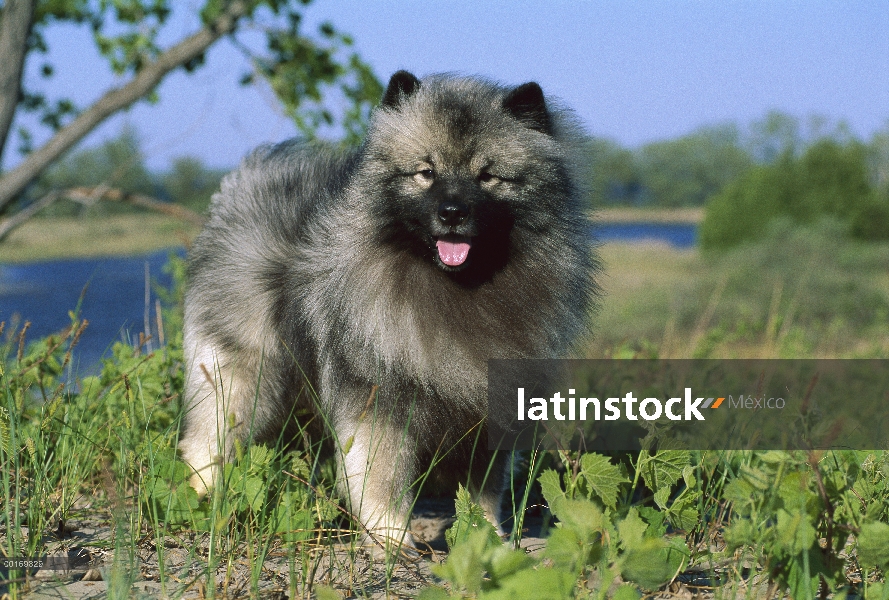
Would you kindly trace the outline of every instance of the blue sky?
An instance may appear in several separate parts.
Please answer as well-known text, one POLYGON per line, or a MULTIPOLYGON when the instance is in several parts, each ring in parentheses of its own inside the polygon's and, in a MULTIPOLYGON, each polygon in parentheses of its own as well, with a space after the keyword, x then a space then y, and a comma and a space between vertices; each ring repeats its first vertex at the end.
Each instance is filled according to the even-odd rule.
MULTIPOLYGON (((356 48, 384 82, 399 67, 421 74, 445 71, 481 74, 510 84, 536 79, 546 91, 574 109, 590 132, 631 147, 688 133, 700 126, 731 122, 744 126, 774 108, 804 119, 812 114, 847 122, 853 133, 867 140, 876 130, 889 128, 889 1, 857 2, 807 1, 619 1, 481 2, 470 0, 431 2, 397 2, 317 0, 305 12, 306 32, 327 19, 355 38, 356 48)), ((159 87, 159 104, 141 103, 103 126, 84 142, 90 146, 117 134, 125 122, 135 127, 142 137, 150 167, 164 170, 176 156, 193 155, 214 166, 233 167, 254 145, 290 138, 296 130, 280 112, 267 89, 238 87, 237 80, 248 68, 238 52, 225 40, 210 51, 205 67, 194 74, 175 73, 159 87)), ((50 58, 58 74, 45 88, 51 97, 70 96, 83 107, 117 82, 94 49, 87 29, 58 25, 49 31, 50 58)), ((179 3, 164 38, 170 42, 197 27, 193 1, 179 3)), ((35 75, 40 60, 28 65, 32 83, 43 85, 35 75)), ((12 143, 5 167, 17 161, 12 143)))

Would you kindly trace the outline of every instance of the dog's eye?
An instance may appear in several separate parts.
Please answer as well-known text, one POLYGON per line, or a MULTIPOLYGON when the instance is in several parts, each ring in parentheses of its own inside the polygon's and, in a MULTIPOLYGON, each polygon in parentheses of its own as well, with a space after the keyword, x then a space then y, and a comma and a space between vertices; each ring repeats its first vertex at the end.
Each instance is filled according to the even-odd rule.
POLYGON ((430 187, 435 182, 435 173, 434 169, 430 167, 420 168, 411 176, 416 184, 424 188, 430 187))
POLYGON ((478 177, 479 181, 482 183, 495 183, 501 181, 501 178, 487 171, 482 171, 478 177))

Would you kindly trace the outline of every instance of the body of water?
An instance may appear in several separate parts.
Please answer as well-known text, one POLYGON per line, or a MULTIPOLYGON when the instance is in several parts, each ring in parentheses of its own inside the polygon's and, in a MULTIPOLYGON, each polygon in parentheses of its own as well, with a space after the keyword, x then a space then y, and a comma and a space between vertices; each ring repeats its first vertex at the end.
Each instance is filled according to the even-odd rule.
MULTIPOLYGON (((137 340, 139 332, 144 331, 146 300, 146 264, 150 281, 169 286, 169 278, 161 271, 171 251, 161 251, 146 256, 63 260, 15 265, 0 265, 0 321, 21 325, 26 321, 32 322, 26 339, 33 340, 60 331, 70 324, 69 311, 79 310, 79 314, 90 322, 74 352, 78 368, 83 372, 96 364, 102 356, 108 356, 113 342, 123 340, 137 340)), ((608 223, 595 226, 593 234, 600 242, 662 242, 678 248, 689 248, 695 244, 697 227, 692 224, 623 223, 608 223)), ((149 323, 152 334, 157 341, 155 307, 156 295, 150 284, 148 293, 149 323)))
POLYGON ((596 225, 593 229, 593 233, 600 242, 661 242, 677 248, 691 248, 696 244, 697 236, 697 225, 692 223, 679 223, 616 222, 596 225))
MULTIPOLYGON (((33 340, 58 332, 70 325, 69 311, 76 311, 89 322, 77 346, 75 357, 80 366, 94 365, 103 355, 108 356, 113 342, 124 340, 138 340, 138 333, 144 330, 144 317, 146 302, 146 264, 150 281, 169 287, 170 279, 162 271, 171 251, 161 251, 146 256, 61 260, 13 265, 0 265, 0 321, 5 321, 7 328, 16 321, 20 328, 26 320, 32 322, 25 339, 33 340)), ((156 294, 149 284, 149 318, 152 335, 157 339, 155 307, 156 294)))

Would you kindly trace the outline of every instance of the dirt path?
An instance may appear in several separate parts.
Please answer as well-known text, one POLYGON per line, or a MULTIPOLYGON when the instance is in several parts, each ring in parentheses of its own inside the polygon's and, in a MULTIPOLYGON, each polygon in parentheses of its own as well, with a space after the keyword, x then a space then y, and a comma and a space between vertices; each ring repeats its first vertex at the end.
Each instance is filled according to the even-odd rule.
MULTIPOLYGON (((215 572, 217 595, 223 597, 247 597, 253 594, 265 598, 291 598, 290 581, 312 581, 314 585, 330 586, 345 598, 385 598, 414 597, 421 589, 436 581, 429 567, 444 560, 448 554, 443 532, 453 523, 453 499, 423 498, 416 505, 411 526, 416 539, 425 545, 422 559, 414 562, 405 560, 392 567, 372 559, 366 551, 344 544, 326 543, 310 549, 304 555, 305 561, 294 561, 279 542, 273 545, 260 568, 247 556, 218 562, 223 565, 215 572), (293 573, 291 569, 304 569, 304 573, 293 573)), ((32 600, 65 599, 80 600, 127 596, 138 598, 164 597, 189 599, 206 597, 206 568, 210 546, 208 535, 192 533, 166 537, 159 552, 154 536, 150 536, 137 545, 131 562, 137 568, 131 569, 122 562, 114 564, 113 552, 99 549, 110 545, 114 535, 108 516, 66 524, 64 540, 51 544, 52 556, 88 554, 94 563, 103 566, 91 569, 83 563, 70 570, 38 570, 28 581, 28 588, 23 597, 32 600), (165 566, 163 576, 160 569, 161 560, 165 566)), ((543 547, 543 539, 528 536, 522 543, 530 552, 543 547)), ((305 595, 304 585, 298 585, 296 595, 305 595)), ((0 597, 7 591, 0 585, 0 597)))
MULTIPOLYGON (((275 599, 316 597, 311 588, 321 586, 331 588, 342 598, 413 598, 424 588, 437 581, 430 567, 447 559, 447 548, 443 533, 453 522, 454 505, 451 499, 424 498, 417 502, 411 524, 415 538, 425 546, 420 561, 403 560, 391 565, 373 560, 368 552, 351 544, 330 542, 302 545, 302 556, 293 558, 279 540, 274 540, 261 566, 246 553, 216 557, 215 586, 217 598, 242 598, 253 597, 275 599), (300 582, 292 590, 290 582, 300 582)), ((30 600, 68 599, 147 598, 203 599, 209 596, 207 571, 210 543, 209 534, 189 532, 167 536, 159 548, 154 535, 148 535, 133 548, 133 556, 115 563, 113 551, 101 549, 113 547, 113 530, 110 513, 65 524, 63 539, 49 544, 50 556, 87 556, 98 569, 82 562, 71 570, 38 570, 27 580, 27 589, 21 597, 30 600)), ((666 589, 650 597, 654 600, 713 600, 716 589, 705 583, 692 583, 693 572, 680 577, 666 589)), ((521 546, 532 555, 544 549, 545 541, 540 535, 541 517, 530 517, 521 546)), ((766 585, 757 582, 748 597, 763 598, 770 596, 766 585)), ((6 589, 0 585, 0 600, 7 600, 6 589)))

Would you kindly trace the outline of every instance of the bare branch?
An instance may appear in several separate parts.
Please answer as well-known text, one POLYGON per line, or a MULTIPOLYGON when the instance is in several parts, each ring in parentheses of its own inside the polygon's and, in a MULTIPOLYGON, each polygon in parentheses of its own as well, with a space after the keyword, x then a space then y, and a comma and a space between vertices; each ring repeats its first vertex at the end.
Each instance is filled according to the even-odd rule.
POLYGON ((236 1, 229 4, 223 12, 214 21, 183 41, 168 49, 139 71, 130 82, 121 87, 110 90, 69 124, 60 130, 43 146, 31 154, 19 165, 0 178, 0 213, 4 210, 42 171, 107 118, 119 111, 128 107, 151 92, 169 72, 198 57, 222 36, 234 30, 240 17, 246 13, 247 7, 243 1, 236 1))
POLYGON ((166 202, 141 194, 130 194, 118 189, 110 188, 104 185, 93 187, 77 187, 64 190, 56 190, 48 193, 38 200, 11 216, 0 221, 0 243, 15 229, 44 209, 63 198, 72 200, 87 205, 91 205, 100 200, 123 202, 163 213, 202 226, 206 220, 201 215, 183 206, 166 202))
POLYGON ((35 215, 55 202, 64 195, 62 191, 54 191, 45 195, 40 199, 9 217, 0 221, 0 243, 14 230, 35 215))
POLYGON ((200 214, 185 207, 177 204, 162 201, 146 195, 128 193, 118 189, 101 186, 95 188, 83 187, 72 188, 64 192, 64 197, 77 201, 81 201, 85 199, 93 200, 97 199, 123 202, 164 213, 184 221, 188 221, 198 225, 203 225, 206 221, 200 214))
POLYGON ((0 159, 1 161, 9 132, 20 96, 23 67, 27 51, 27 40, 32 24, 36 0, 7 0, 2 11, 2 20, 0 24, 0 61, 0 159))

